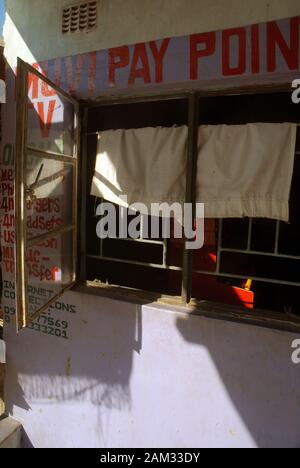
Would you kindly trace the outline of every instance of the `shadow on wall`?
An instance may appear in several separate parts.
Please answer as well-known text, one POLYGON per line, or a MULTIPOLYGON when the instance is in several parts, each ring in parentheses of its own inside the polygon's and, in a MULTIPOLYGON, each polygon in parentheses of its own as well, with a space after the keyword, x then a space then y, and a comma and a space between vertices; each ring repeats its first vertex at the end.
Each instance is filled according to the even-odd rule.
MULTIPOLYGON (((27 329, 17 336, 12 326, 6 329, 6 337, 8 345, 8 354, 6 387, 6 409, 7 414, 16 414, 14 408, 18 407, 29 412, 33 407, 55 406, 61 402, 93 404, 97 418, 97 425, 100 439, 105 443, 109 422, 105 416, 105 409, 124 411, 131 411, 130 379, 134 353, 140 353, 142 346, 141 306, 121 303, 104 299, 98 301, 96 297, 79 294, 67 293, 65 301, 76 299, 77 314, 70 319, 70 340, 56 339, 27 329)), ((30 447, 29 439, 24 437, 25 447, 30 447)), ((60 314, 58 318, 63 319, 60 314)))
MULTIPOLYGON (((210 355, 227 392, 241 418, 258 446, 262 448, 300 447, 300 413, 299 380, 297 376, 297 370, 291 360, 291 335, 251 326, 241 325, 213 320, 206 327, 196 326, 195 321, 199 320, 199 316, 192 316, 186 319, 178 318, 177 323, 178 330, 187 342, 196 344, 206 348, 210 355)), ((211 407, 212 418, 217 417, 214 413, 215 409, 211 407)))
MULTIPOLYGON (((36 334, 29 330, 24 331, 18 336, 11 336, 8 343, 11 349, 13 345, 11 338, 18 342, 18 369, 14 369, 12 362, 8 364, 10 384, 15 381, 14 388, 19 388, 20 392, 15 392, 16 399, 6 408, 10 413, 14 404, 26 410, 30 410, 30 401, 45 400, 50 404, 56 401, 89 401, 98 406, 104 405, 109 408, 121 409, 125 406, 130 408, 130 396, 128 386, 132 368, 133 352, 140 353, 142 342, 141 305, 120 304, 122 310, 118 310, 118 302, 101 299, 97 308, 97 314, 88 314, 90 298, 85 301, 86 296, 75 295, 86 303, 86 320, 82 320, 85 310, 84 306, 77 306, 80 311, 81 321, 73 317, 72 330, 72 339, 68 341, 56 340, 43 334, 36 334), (18 375, 22 382, 22 391, 18 381, 18 375), (28 404, 24 399, 24 395, 30 398, 28 404), (104 306, 111 302, 109 310, 104 306), (91 323, 89 316, 96 322, 91 323)), ((94 306, 99 302, 92 297, 94 306)), ((10 354, 8 349, 8 360, 10 354)))
POLYGON ((31 442, 30 439, 24 429, 22 429, 21 442, 22 449, 23 448, 27 448, 27 449, 31 448, 35 448, 34 447, 31 442))

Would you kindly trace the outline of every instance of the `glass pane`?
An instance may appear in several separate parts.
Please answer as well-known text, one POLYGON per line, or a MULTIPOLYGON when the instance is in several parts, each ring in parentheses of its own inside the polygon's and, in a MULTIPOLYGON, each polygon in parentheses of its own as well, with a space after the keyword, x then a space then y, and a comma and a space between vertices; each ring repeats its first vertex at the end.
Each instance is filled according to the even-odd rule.
POLYGON ((32 315, 52 299, 74 281, 74 261, 73 248, 76 232, 71 230, 70 232, 51 237, 43 242, 27 248, 26 257, 26 262, 28 274, 28 299, 29 315, 32 315))
POLYGON ((73 197, 74 183, 73 178, 74 170, 73 166, 59 161, 46 159, 28 155, 27 160, 26 194, 27 220, 27 234, 28 238, 34 237, 43 233, 57 229, 63 226, 73 224, 73 197))
POLYGON ((74 123, 75 115, 74 105, 59 94, 52 88, 33 74, 29 73, 28 76, 29 81, 28 104, 28 128, 27 143, 28 145, 44 151, 50 151, 61 154, 74 156, 75 127, 74 123))

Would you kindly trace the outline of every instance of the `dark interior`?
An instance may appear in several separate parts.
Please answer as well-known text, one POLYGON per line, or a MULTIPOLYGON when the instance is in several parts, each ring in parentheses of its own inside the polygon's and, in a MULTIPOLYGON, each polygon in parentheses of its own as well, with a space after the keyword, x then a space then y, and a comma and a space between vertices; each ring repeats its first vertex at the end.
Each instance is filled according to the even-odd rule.
MULTIPOLYGON (((88 132, 161 126, 166 127, 188 125, 188 100, 171 100, 164 101, 106 106, 94 108, 89 111, 88 126, 88 132)), ((109 261, 105 261, 87 257, 87 280, 97 279, 112 284, 177 296, 181 294, 182 274, 179 272, 109 261)), ((162 264, 162 247, 158 245, 152 245, 141 243, 135 243, 128 241, 107 239, 103 243, 104 256, 119 259, 128 259, 133 261, 162 264)), ((99 201, 89 195, 95 164, 97 142, 94 134, 88 137, 88 163, 87 224, 86 228, 87 236, 87 255, 100 255, 100 242, 96 235, 96 225, 98 220, 95 216, 95 210, 99 201)), ((182 251, 180 265, 182 265, 182 251)))
MULTIPOLYGON (((97 141, 96 135, 88 135, 87 146, 87 167, 88 175, 86 212, 87 254, 86 262, 87 280, 98 280, 112 284, 177 296, 181 294, 182 272, 117 262, 117 260, 162 264, 163 246, 111 239, 103 241, 103 256, 115 259, 115 261, 90 258, 89 255, 100 256, 100 241, 96 235, 96 225, 98 220, 95 215, 96 207, 100 200, 89 195, 95 164, 97 141)), ((234 287, 243 288, 247 279, 252 276, 288 282, 300 282, 300 260, 232 252, 234 253, 222 253, 220 260, 221 272, 229 276, 220 278, 197 274, 193 275, 193 298, 244 306, 244 302, 236 298, 234 287), (244 279, 232 279, 230 275, 242 275, 244 279)), ((273 94, 241 95, 200 98, 199 107, 199 125, 206 124, 244 124, 254 122, 278 123, 283 122, 300 122, 299 108, 292 103, 290 93, 273 94)), ((124 129, 161 126, 188 125, 188 102, 184 100, 163 101, 131 104, 107 105, 90 109, 88 117, 88 133, 116 129, 124 129)), ((259 308, 299 314, 297 303, 299 287, 255 280, 251 285, 251 290, 254 294, 254 307, 259 308)), ((296 156, 290 203, 290 224, 281 223, 279 241, 279 254, 300 256, 300 204, 296 195, 300 181, 300 158, 296 156)), ((215 266, 210 257, 218 252, 216 248, 219 232, 217 220, 206 220, 206 244, 204 248, 194 253, 194 270, 214 271, 215 266)), ((253 225, 251 249, 257 252, 274 252, 276 229, 276 222, 271 220, 253 219, 253 225)), ((231 249, 246 250, 249 219, 223 220, 222 246, 231 249)), ((184 241, 172 239, 168 241, 167 265, 182 267, 184 241)), ((298 131, 296 151, 300 151, 300 132, 298 131)))

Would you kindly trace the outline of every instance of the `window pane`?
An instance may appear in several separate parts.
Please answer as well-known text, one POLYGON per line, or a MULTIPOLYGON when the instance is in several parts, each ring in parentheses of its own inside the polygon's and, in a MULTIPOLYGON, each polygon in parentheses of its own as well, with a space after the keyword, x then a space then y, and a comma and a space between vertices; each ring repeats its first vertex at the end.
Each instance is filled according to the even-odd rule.
POLYGON ((181 271, 174 271, 148 267, 137 265, 129 265, 125 263, 121 263, 108 261, 87 257, 87 280, 92 281, 96 280, 107 284, 129 288, 138 289, 145 291, 149 291, 156 293, 169 295, 180 296, 182 283, 182 275, 181 271))
MULTIPOLYGON (((182 268, 184 241, 173 239, 173 222, 171 226, 171 239, 163 242, 162 223, 160 219, 160 231, 158 235, 151 236, 150 227, 155 218, 148 216, 148 223, 149 227, 148 236, 153 242, 137 242, 130 240, 119 240, 109 239, 101 242, 96 233, 96 226, 100 219, 95 215, 96 209, 102 200, 91 195, 91 188, 95 170, 97 154, 97 135, 94 133, 122 129, 127 130, 158 127, 169 128, 176 126, 188 126, 188 99, 172 99, 165 101, 161 101, 130 103, 104 106, 90 109, 88 113, 87 164, 86 220, 86 249, 87 253, 86 268, 86 276, 88 280, 99 280, 105 283, 164 294, 180 296, 182 284, 182 272, 167 267, 182 268), (114 261, 100 259, 101 255, 107 259, 112 257, 114 261), (156 266, 152 268, 144 264, 151 264, 156 266)), ((136 158, 140 164, 147 147, 141 145, 139 151, 141 156, 136 158)), ((130 180, 132 181, 131 188, 141 185, 138 177, 133 176, 130 180)), ((117 237, 119 233, 118 220, 119 211, 117 217, 117 237)), ((157 195, 152 191, 153 202, 157 195)), ((128 224, 132 220, 129 215, 128 224)), ((178 162, 174 158, 174 165, 178 162)))
POLYGON ((75 112, 74 105, 56 92, 56 91, 33 74, 29 74, 28 119, 28 132, 27 137, 28 141, 28 145, 44 151, 50 151, 61 154, 73 156, 74 152, 75 129, 74 124, 75 112))
POLYGON ((242 275, 246 278, 258 277, 265 279, 276 280, 300 283, 300 272, 297 259, 292 259, 276 257, 270 257, 266 256, 262 257, 252 254, 244 254, 223 252, 221 259, 221 272, 229 275, 242 275))
POLYGON ((74 170, 73 166, 59 161, 46 159, 28 155, 27 162, 27 176, 26 185, 27 195, 26 199, 27 213, 27 234, 29 238, 45 233, 73 223, 73 188, 74 184, 73 179, 74 170))
POLYGON ((74 281, 73 269, 74 265, 73 246, 74 244, 75 230, 61 235, 53 236, 41 243, 27 248, 26 257, 26 263, 28 271, 28 299, 29 315, 33 314, 46 304, 64 289, 74 281))

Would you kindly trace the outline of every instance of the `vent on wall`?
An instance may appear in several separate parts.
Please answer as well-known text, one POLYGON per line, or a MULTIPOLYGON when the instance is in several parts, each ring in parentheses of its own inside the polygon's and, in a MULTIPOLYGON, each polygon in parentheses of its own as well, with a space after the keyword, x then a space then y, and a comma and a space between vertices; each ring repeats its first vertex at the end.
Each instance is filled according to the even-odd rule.
POLYGON ((71 5, 63 8, 62 15, 62 34, 71 34, 81 32, 88 32, 96 28, 97 22, 97 1, 89 1, 87 2, 83 2, 71 5))

